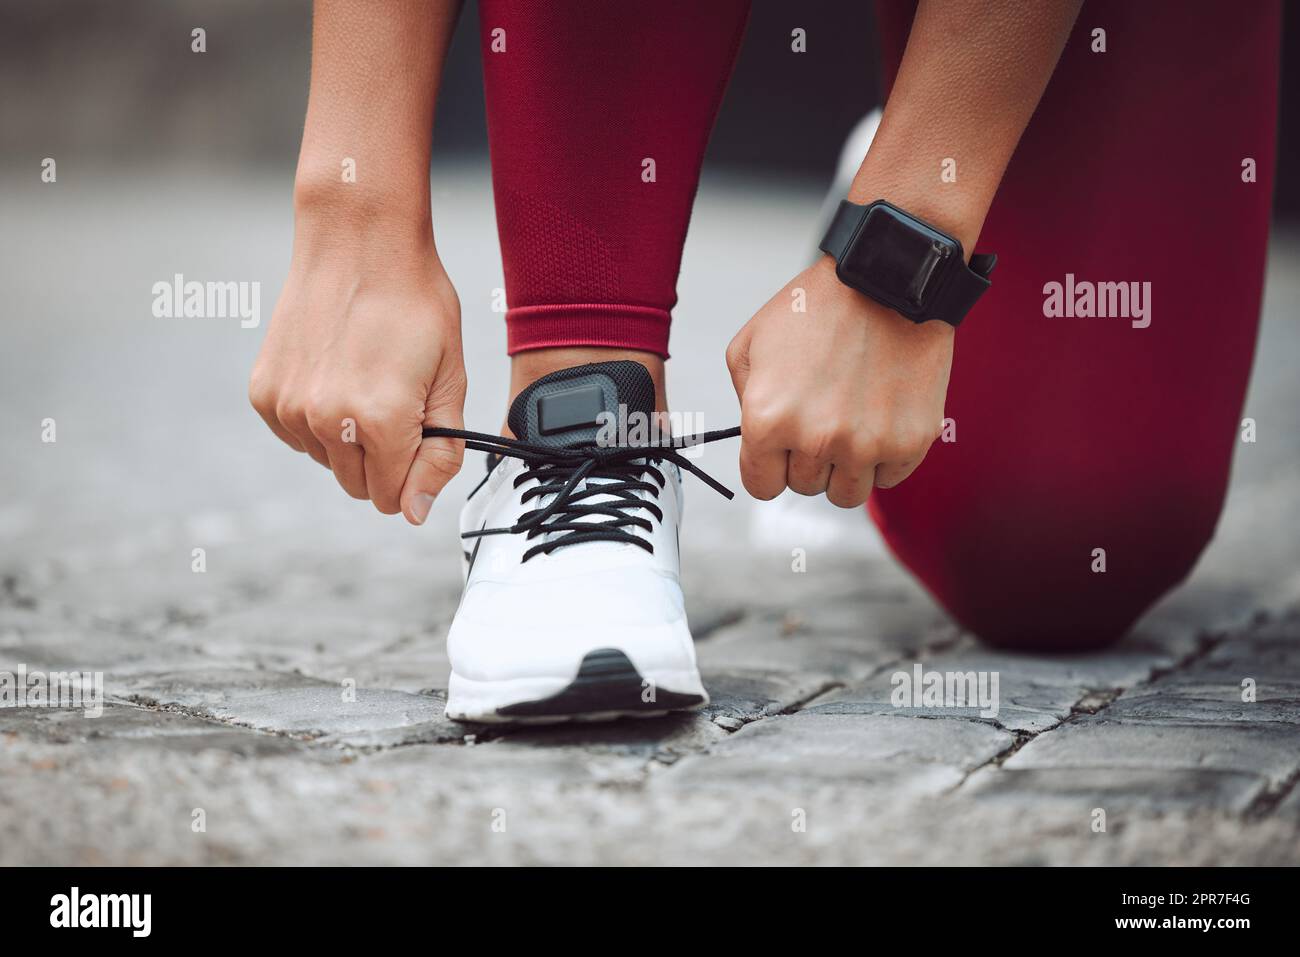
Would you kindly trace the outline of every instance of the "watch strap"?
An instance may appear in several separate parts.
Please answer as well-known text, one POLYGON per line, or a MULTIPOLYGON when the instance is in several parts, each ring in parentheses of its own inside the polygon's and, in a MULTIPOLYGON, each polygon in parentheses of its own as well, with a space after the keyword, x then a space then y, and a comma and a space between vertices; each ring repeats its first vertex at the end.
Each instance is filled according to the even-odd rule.
POLYGON ((838 205, 827 230, 820 244, 819 248, 833 258, 838 263, 846 253, 861 220, 866 207, 843 200, 838 205))
POLYGON ((953 271, 947 282, 938 290, 929 310, 931 318, 937 318, 957 326, 991 285, 988 277, 996 264, 996 254, 972 254, 970 262, 965 268, 953 271))

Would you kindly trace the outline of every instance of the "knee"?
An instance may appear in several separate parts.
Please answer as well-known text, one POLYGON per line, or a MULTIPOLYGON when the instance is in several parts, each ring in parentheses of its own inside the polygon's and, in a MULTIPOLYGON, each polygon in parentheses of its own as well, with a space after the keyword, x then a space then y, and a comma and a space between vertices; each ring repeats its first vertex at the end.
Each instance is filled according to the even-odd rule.
POLYGON ((1086 617, 1071 615, 1064 608, 1054 618, 1052 614, 1008 615, 977 615, 961 621, 962 625, 984 643, 995 648, 1012 651, 1070 653, 1097 651, 1113 646, 1125 636, 1146 607, 1136 610, 1112 606, 1100 612, 1092 608, 1086 617))
POLYGON ((955 538, 966 543, 960 560, 950 563, 936 594, 962 626, 990 645, 1005 649, 1068 652, 1096 650, 1116 644, 1161 597, 1187 577, 1211 537, 1219 507, 1207 511, 1194 503, 1166 502, 1162 505, 1088 515, 1074 509, 1053 521, 1043 515, 1018 518, 1011 533, 1005 520, 995 526, 977 521, 960 530, 955 538))

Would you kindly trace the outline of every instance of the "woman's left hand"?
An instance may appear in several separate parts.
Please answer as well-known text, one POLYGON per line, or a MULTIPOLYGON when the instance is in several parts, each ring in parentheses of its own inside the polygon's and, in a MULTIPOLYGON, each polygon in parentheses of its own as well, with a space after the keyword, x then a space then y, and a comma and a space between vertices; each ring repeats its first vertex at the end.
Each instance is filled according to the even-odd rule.
POLYGON ((954 327, 942 322, 914 323, 839 282, 833 260, 825 256, 779 291, 738 333, 727 350, 727 361, 741 405, 740 473, 745 487, 756 499, 773 499, 787 487, 803 495, 825 494, 837 506, 848 508, 863 505, 874 487, 889 488, 901 482, 917 468, 941 430, 953 349, 954 327))

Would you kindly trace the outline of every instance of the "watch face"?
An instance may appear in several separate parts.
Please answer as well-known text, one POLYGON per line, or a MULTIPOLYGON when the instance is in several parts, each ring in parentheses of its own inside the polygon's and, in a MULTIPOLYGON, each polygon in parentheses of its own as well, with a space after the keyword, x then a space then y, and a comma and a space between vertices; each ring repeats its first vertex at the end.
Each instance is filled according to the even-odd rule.
POLYGON ((906 313, 915 314, 923 311, 930 294, 939 287, 949 265, 960 258, 959 246, 956 241, 897 209, 878 202, 870 207, 858 232, 838 267, 843 280, 906 313))

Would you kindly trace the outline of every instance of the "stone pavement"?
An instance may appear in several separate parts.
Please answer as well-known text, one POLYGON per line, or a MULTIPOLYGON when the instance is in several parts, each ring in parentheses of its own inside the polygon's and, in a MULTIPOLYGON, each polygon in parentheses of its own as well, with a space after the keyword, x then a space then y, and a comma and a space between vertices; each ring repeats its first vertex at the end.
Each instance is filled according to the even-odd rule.
MULTIPOLYGON (((64 177, 55 190, 8 182, 0 455, 0 669, 104 671, 108 702, 101 717, 50 707, 0 710, 0 863, 412 863, 1300 863, 1300 385, 1293 369, 1300 350, 1300 241, 1280 235, 1275 243, 1262 344, 1247 412, 1259 422, 1259 442, 1238 447, 1235 482, 1217 537, 1190 581, 1112 652, 1051 658, 991 652, 959 632, 884 553, 863 516, 802 499, 726 502, 689 478, 684 547, 688 603, 712 704, 698 715, 550 729, 470 729, 443 719, 446 630, 459 593, 454 506, 481 468, 475 455, 426 528, 410 529, 346 498, 316 465, 280 449, 244 402, 244 380, 261 335, 231 320, 153 319, 150 286, 181 271, 187 278, 262 282, 263 326, 288 260, 288 182, 64 177), (926 670, 999 674, 1000 710, 893 707, 890 678, 919 664, 926 670), (807 571, 791 571, 791 549, 806 550, 807 571), (41 442, 43 419, 56 420, 57 442, 41 442), (1256 701, 1243 702, 1242 680, 1256 682, 1256 701), (191 570, 199 547, 207 570, 191 570)), ((723 428, 737 415, 721 357, 731 326, 750 314, 806 255, 817 195, 763 184, 706 180, 688 244, 672 370, 674 403, 723 428), (784 235, 744 256, 722 256, 728 236, 784 235)), ((503 329, 488 305, 500 281, 484 175, 447 169, 435 174, 438 235, 465 306, 473 426, 488 428, 501 416, 503 329)), ((700 464, 737 489, 733 448, 707 448, 700 464)))

